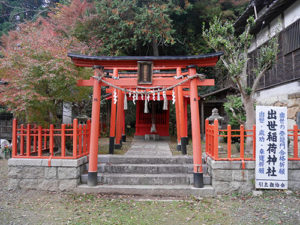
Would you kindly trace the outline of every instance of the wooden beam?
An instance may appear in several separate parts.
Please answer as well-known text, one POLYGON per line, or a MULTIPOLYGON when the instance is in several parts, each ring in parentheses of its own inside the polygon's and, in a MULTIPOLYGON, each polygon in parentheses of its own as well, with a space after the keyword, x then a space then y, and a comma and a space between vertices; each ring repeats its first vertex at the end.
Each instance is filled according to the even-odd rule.
MULTIPOLYGON (((167 60, 162 58, 158 60, 147 60, 146 58, 146 61, 153 61, 154 70, 168 69, 185 68, 190 65, 196 65, 199 67, 213 67, 217 63, 219 59, 219 55, 214 56, 206 58, 191 59, 175 60, 167 60)), ((95 58, 93 59, 84 58, 72 57, 72 60, 75 65, 81 67, 91 67, 95 65, 100 65, 104 67, 106 68, 104 69, 113 69, 115 68, 119 70, 137 70, 137 59, 131 60, 99 60, 95 58)))
MULTIPOLYGON (((137 79, 135 78, 124 78, 117 80, 110 78, 103 78, 103 80, 108 82, 119 87, 124 88, 131 89, 129 88, 135 89, 138 84, 137 83, 137 79)), ((141 85, 144 87, 152 87, 159 86, 165 88, 179 83, 183 80, 176 80, 172 78, 153 78, 153 81, 151 85, 141 85)), ((214 86, 214 79, 209 79, 199 80, 199 79, 194 83, 198 86, 214 86)), ((78 86, 93 86, 93 78, 90 78, 90 80, 78 80, 77 83, 78 86)), ((179 86, 183 87, 181 88, 186 88, 190 87, 190 81, 187 81, 187 82, 179 86)), ((109 86, 103 82, 100 84, 103 86, 109 86)))
MULTIPOLYGON (((109 93, 113 93, 113 89, 111 88, 107 88, 106 91, 107 95, 109 93)), ((172 96, 172 90, 168 91, 166 91, 166 95, 168 96, 172 96)), ((189 91, 183 91, 183 95, 185 96, 189 96, 189 91)), ((162 99, 162 92, 161 94, 161 101, 162 99)), ((157 99, 157 95, 156 93, 156 97, 157 99)), ((135 89, 132 90, 135 91, 135 89)), ((149 96, 152 97, 152 96, 153 95, 149 96)))

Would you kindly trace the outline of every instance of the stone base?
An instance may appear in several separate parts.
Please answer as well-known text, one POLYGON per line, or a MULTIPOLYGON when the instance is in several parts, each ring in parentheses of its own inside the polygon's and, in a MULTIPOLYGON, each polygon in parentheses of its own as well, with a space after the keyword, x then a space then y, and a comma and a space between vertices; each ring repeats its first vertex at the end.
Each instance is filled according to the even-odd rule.
MULTIPOLYGON (((234 192, 238 192, 244 194, 246 194, 255 190, 255 161, 245 161, 245 169, 242 169, 242 161, 216 161, 208 157, 207 160, 208 172, 212 179, 212 185, 214 189, 216 194, 226 194, 234 192)), ((288 177, 288 188, 292 190, 300 190, 300 161, 289 161, 288 168, 289 168, 288 177)))
POLYGON ((77 187, 80 182, 80 176, 84 170, 85 165, 88 161, 87 156, 77 159, 52 159, 50 168, 48 165, 48 159, 21 159, 17 158, 9 159, 8 162, 9 170, 8 175, 9 179, 9 183, 8 190, 25 189, 31 189, 51 191, 73 191, 77 187))
POLYGON ((160 139, 160 136, 157 134, 145 134, 145 141, 154 140, 155 141, 160 139))

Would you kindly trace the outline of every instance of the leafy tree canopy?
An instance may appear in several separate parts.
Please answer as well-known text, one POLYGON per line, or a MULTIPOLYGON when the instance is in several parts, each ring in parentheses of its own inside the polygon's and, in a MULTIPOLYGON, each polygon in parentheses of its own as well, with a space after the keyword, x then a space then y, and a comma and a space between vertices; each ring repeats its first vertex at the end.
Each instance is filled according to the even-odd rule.
POLYGON ((87 89, 76 87, 76 80, 84 77, 88 74, 82 69, 76 68, 67 56, 67 52, 71 50, 83 52, 88 48, 71 35, 75 22, 83 18, 88 5, 85 1, 76 0, 69 6, 60 5, 48 14, 48 19, 40 18, 34 22, 27 22, 19 25, 19 29, 15 31, 10 31, 8 35, 4 36, 2 39, 4 46, 1 50, 4 56, 0 61, 0 78, 5 79, 10 84, 6 85, 1 85, 1 102, 9 106, 9 109, 17 115, 26 117, 27 122, 33 121, 43 123, 54 123, 58 122, 57 113, 61 107, 63 101, 73 102, 80 101, 88 96, 87 89))
POLYGON ((18 24, 22 23, 28 20, 34 20, 42 15, 45 16, 49 10, 49 8, 54 6, 59 0, 0 0, 0 38, 3 34, 7 34, 9 30, 17 28, 18 24))
POLYGON ((173 35, 175 31, 172 26, 172 21, 170 17, 170 11, 180 13, 181 9, 170 0, 166 1, 160 0, 140 1, 142 0, 127 0, 123 1, 115 0, 95 0, 95 9, 87 19, 77 24, 75 31, 75 36, 80 40, 88 44, 94 53, 94 54, 113 55, 129 55, 135 52, 139 52, 141 47, 151 45, 153 46, 153 54, 158 55, 158 46, 161 45, 174 44, 174 40, 173 35))
POLYGON ((241 94, 242 101, 246 114, 246 129, 251 129, 255 121, 255 113, 254 109, 255 97, 254 95, 260 79, 264 76, 265 72, 270 68, 276 59, 276 57, 278 50, 278 43, 277 36, 275 36, 267 43, 259 49, 259 55, 256 60, 257 61, 257 65, 253 71, 248 71, 248 50, 252 41, 253 37, 250 33, 250 27, 255 23, 254 19, 250 17, 243 33, 237 36, 233 25, 233 21, 222 21, 216 16, 213 21, 209 23, 209 28, 203 30, 203 38, 207 41, 208 45, 216 51, 223 51, 225 55, 220 58, 226 68, 229 76, 238 88, 241 94), (253 72, 256 76, 253 83, 248 82, 248 76, 253 72))

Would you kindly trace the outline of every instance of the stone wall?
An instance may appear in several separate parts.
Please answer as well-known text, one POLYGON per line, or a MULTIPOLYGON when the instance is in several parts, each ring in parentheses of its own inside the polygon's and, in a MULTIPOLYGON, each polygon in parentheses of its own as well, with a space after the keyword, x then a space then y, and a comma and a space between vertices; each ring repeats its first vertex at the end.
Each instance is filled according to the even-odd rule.
MULTIPOLYGON (((214 189, 216 194, 226 194, 234 192, 238 192, 244 194, 248 193, 255 189, 255 161, 245 161, 245 169, 242 169, 242 161, 215 161, 209 157, 207 158, 208 172, 212 179, 212 185, 214 189)), ((294 190, 300 190, 300 161, 289 161, 289 169, 288 178, 289 180, 288 185, 289 189, 294 190)))
POLYGON ((86 156, 78 159, 52 159, 50 168, 48 165, 48 159, 23 159, 17 158, 9 159, 8 162, 9 170, 8 174, 9 180, 9 190, 24 189, 31 189, 53 191, 71 191, 79 185, 80 181, 80 176, 84 170, 85 166, 88 160, 86 156))

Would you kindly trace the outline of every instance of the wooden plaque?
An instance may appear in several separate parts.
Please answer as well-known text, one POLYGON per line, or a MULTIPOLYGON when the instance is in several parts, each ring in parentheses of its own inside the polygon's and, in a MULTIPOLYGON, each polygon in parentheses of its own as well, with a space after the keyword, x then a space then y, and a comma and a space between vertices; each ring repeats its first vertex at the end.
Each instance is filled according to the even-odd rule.
POLYGON ((138 84, 152 84, 153 66, 153 62, 151 61, 138 61, 138 84))

